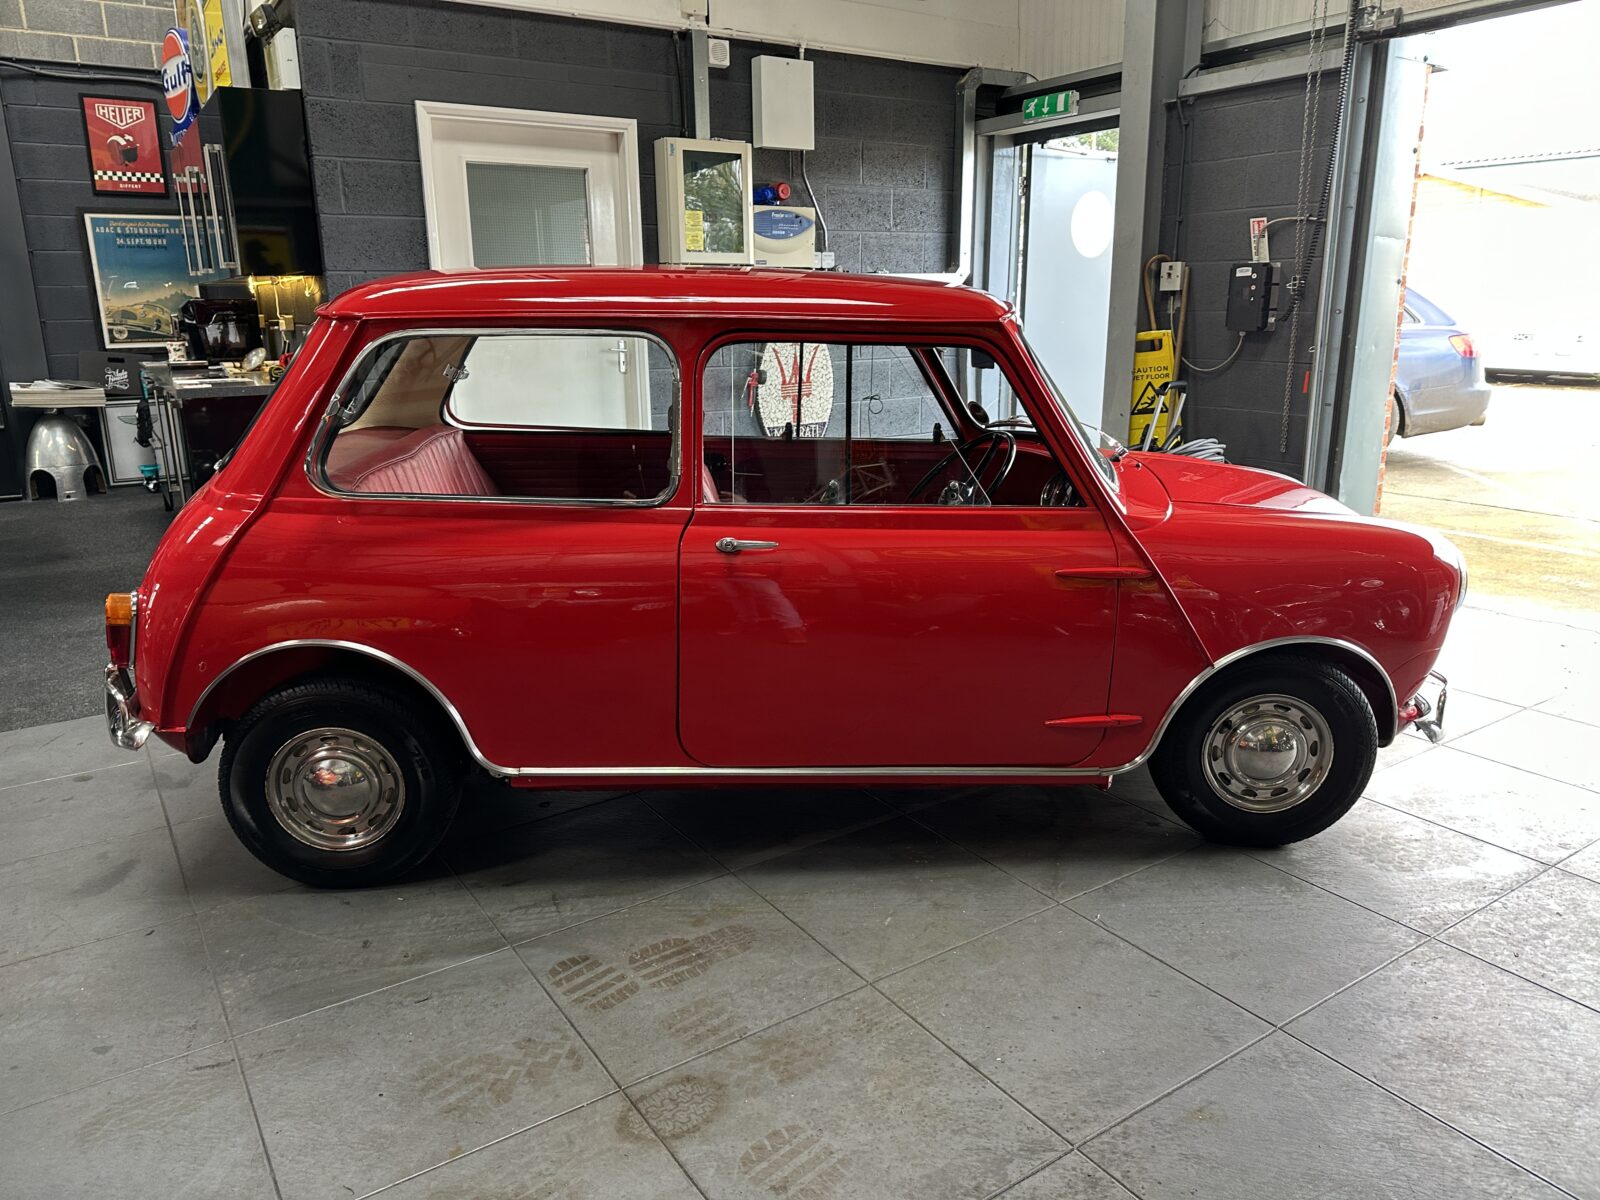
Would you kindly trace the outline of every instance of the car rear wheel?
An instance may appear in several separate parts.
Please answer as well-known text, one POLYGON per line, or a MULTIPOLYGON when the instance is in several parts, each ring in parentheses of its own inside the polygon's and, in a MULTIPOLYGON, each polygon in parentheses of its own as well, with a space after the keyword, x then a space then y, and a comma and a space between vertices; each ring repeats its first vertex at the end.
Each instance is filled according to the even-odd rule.
POLYGON ((1390 407, 1390 417, 1385 431, 1384 444, 1386 448, 1396 436, 1405 437, 1404 405, 1397 393, 1391 396, 1390 407))
POLYGON ((457 807, 461 781, 460 754, 445 730, 416 716, 415 707, 385 688, 356 680, 318 679, 283 687, 258 702, 229 734, 219 766, 219 785, 224 813, 244 845, 262 862, 290 878, 318 887, 360 887, 385 883, 415 868, 433 851, 448 829, 457 807))
POLYGON ((1369 700, 1356 682, 1336 667, 1307 659, 1277 658, 1231 670, 1190 700, 1171 723, 1151 761, 1151 774, 1167 804, 1189 825, 1212 840, 1238 845, 1273 846, 1308 838, 1332 825, 1356 802, 1372 773, 1378 744, 1376 722, 1369 700))

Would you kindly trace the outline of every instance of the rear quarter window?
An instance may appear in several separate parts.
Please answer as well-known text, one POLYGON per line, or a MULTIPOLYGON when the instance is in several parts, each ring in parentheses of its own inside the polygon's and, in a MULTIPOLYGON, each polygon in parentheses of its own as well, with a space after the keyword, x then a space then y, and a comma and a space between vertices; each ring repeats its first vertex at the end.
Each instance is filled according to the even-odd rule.
POLYGON ((343 400, 320 459, 321 482, 331 491, 357 495, 647 503, 669 496, 676 480, 678 384, 677 365, 669 349, 655 337, 635 332, 506 331, 419 332, 386 339, 368 350, 342 389, 343 400))

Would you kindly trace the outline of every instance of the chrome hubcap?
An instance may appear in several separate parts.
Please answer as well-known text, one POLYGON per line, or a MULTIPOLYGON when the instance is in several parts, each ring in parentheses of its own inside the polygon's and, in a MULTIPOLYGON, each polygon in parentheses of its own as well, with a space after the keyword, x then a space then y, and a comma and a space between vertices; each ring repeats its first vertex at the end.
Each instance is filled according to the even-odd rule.
POLYGON ((1326 778, 1332 764, 1334 748, 1329 725, 1318 710, 1300 699, 1277 694, 1252 697, 1229 708, 1213 724, 1205 737, 1203 769, 1208 783, 1221 798, 1237 808, 1256 813, 1281 812, 1302 802, 1315 792, 1326 778))
POLYGON ((348 729, 327 727, 306 731, 284 744, 273 756, 268 768, 266 793, 269 809, 284 831, 305 844, 324 850, 356 850, 379 840, 396 824, 405 804, 405 786, 397 764, 387 750, 367 736, 348 729))

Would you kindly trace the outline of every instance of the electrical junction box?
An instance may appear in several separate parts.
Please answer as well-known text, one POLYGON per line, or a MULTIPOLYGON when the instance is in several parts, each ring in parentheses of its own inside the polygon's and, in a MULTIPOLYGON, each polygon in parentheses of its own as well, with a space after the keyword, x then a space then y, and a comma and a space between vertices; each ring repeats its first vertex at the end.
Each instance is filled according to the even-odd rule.
POLYGON ((1168 261, 1160 264, 1159 271, 1159 291, 1164 292, 1180 292, 1182 288, 1185 268, 1186 264, 1178 261, 1168 261))
POLYGON ((751 153, 750 143, 710 139, 662 138, 655 143, 659 260, 664 265, 749 265, 753 260, 751 153))
POLYGON ((757 205, 754 209, 754 265, 761 266, 809 269, 816 267, 815 208, 757 205))
POLYGON ((1263 262, 1234 264, 1230 271, 1226 315, 1226 327, 1231 331, 1248 333, 1269 330, 1274 327, 1277 297, 1276 264, 1263 262))
POLYGON ((807 60, 774 56, 757 56, 752 61, 752 142, 755 147, 812 151, 815 147, 813 64, 807 60))

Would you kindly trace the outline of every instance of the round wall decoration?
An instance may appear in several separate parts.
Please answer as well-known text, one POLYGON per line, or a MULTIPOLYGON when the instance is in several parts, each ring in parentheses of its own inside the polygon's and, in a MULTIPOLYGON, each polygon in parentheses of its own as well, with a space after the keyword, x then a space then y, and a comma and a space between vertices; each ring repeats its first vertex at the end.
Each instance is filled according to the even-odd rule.
POLYGON ((754 396, 756 412, 768 437, 782 437, 787 426, 793 425, 794 436, 802 438, 820 438, 826 430, 834 406, 834 391, 832 359, 827 346, 814 343, 768 343, 762 355, 754 396))
POLYGON ((180 28, 171 28, 166 32, 161 49, 161 78, 166 104, 173 123, 173 133, 177 134, 187 128, 198 111, 198 102, 194 74, 189 55, 187 32, 180 28))

